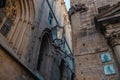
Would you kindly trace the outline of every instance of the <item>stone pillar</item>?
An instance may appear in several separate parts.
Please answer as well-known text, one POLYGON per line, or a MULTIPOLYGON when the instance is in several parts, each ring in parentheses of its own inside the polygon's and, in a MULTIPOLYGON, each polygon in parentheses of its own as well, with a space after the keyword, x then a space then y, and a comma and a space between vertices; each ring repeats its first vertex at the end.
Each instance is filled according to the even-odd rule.
POLYGON ((120 67, 120 33, 113 34, 111 33, 110 37, 108 39, 108 44, 110 44, 112 48, 113 49, 119 64, 120 67))

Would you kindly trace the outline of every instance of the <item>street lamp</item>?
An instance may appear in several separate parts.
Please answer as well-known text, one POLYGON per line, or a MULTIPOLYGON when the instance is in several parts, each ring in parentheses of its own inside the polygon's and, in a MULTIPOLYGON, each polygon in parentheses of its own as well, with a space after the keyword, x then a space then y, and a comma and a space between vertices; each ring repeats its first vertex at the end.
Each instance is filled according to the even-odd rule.
POLYGON ((55 47, 59 47, 60 49, 60 45, 63 44, 63 39, 62 41, 64 34, 64 27, 57 25, 53 27, 52 30, 53 39, 53 43, 55 47))

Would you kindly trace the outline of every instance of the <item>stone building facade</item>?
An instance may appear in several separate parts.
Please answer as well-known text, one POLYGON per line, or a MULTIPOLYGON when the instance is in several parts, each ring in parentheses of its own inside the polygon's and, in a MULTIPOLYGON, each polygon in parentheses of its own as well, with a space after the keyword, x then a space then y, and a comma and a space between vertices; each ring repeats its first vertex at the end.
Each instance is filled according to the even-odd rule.
POLYGON ((119 53, 120 55, 119 43, 120 37, 119 39, 120 19, 120 4, 119 0, 71 0, 71 7, 69 12, 71 23, 72 28, 73 46, 73 51, 75 59, 76 73, 76 79, 74 80, 119 80, 120 78, 119 67, 120 63, 119 58, 120 60, 119 53))
POLYGON ((71 28, 66 8, 63 0, 1 0, 0 3, 0 80, 73 80, 75 72, 74 65, 74 59, 72 54, 72 50, 71 35, 69 35, 71 32, 71 28))

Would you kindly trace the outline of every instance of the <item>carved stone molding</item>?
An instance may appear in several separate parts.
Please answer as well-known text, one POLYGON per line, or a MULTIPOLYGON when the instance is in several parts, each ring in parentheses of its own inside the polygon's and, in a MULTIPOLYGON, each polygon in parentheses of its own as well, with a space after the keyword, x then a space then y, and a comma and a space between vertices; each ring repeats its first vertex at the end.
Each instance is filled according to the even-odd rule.
POLYGON ((81 13, 87 11, 89 9, 84 5, 86 4, 77 3, 79 4, 76 4, 69 9, 69 14, 71 17, 74 13, 79 12, 81 13))
POLYGON ((118 46, 116 45, 120 45, 120 33, 111 33, 106 35, 106 39, 108 40, 108 44, 112 46, 113 47, 118 46))
POLYGON ((1 33, 6 37, 10 30, 12 25, 13 25, 14 21, 16 17, 17 11, 16 9, 17 5, 16 7, 17 3, 16 5, 16 0, 6 0, 6 4, 5 8, 0 9, 0 33, 1 33))

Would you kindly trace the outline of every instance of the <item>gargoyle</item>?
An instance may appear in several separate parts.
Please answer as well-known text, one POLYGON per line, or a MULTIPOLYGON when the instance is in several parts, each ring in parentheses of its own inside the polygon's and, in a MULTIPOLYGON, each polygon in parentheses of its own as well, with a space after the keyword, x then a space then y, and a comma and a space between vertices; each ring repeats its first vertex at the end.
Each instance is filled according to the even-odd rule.
POLYGON ((87 11, 89 9, 84 5, 86 4, 77 3, 79 4, 76 4, 69 9, 69 14, 70 16, 77 12, 81 12, 80 13, 87 11))

